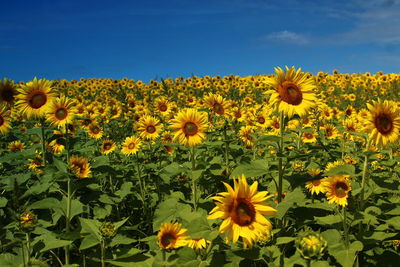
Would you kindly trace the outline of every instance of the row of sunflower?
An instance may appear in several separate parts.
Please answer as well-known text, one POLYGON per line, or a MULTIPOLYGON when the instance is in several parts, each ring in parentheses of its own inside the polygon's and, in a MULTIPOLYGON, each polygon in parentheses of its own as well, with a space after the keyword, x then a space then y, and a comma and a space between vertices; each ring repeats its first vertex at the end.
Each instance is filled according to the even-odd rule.
POLYGON ((208 265, 213 266, 248 264, 259 266, 276 265, 345 265, 393 264, 398 254, 400 220, 398 191, 400 187, 398 164, 399 155, 398 144, 400 124, 398 93, 399 76, 394 74, 334 74, 319 73, 314 76, 297 68, 275 68, 275 75, 176 78, 145 83, 128 79, 35 80, 17 84, 7 79, 0 82, 0 162, 2 194, 0 200, 2 236, 0 262, 2 266, 83 264, 109 266, 163 265, 176 266, 208 265))

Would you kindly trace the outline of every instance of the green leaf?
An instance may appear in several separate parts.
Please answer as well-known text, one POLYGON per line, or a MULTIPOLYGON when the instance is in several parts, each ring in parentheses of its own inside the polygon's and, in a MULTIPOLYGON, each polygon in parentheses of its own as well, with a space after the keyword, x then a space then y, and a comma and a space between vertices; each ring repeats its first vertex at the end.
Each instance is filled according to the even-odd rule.
POLYGON ((296 203, 303 203, 306 197, 300 187, 298 187, 286 195, 286 197, 277 205, 276 210, 277 208, 277 213, 276 217, 279 219, 283 218, 283 217, 290 208, 294 207, 296 203))
POLYGON ((0 198, 0 208, 2 208, 6 207, 8 201, 7 198, 1 197, 0 198))
POLYGON ((323 225, 330 225, 342 222, 342 220, 340 216, 336 215, 327 215, 329 216, 319 217, 315 217, 314 215, 314 219, 318 224, 323 225))
POLYGON ((79 248, 79 250, 84 250, 100 244, 100 242, 97 238, 92 235, 89 235, 83 238, 79 248))
POLYGON ((109 158, 108 156, 104 155, 103 156, 99 156, 92 159, 92 163, 91 164, 92 168, 97 168, 97 167, 110 165, 109 158))
POLYGON ((179 203, 177 198, 170 198, 166 197, 166 199, 164 202, 160 203, 154 214, 153 227, 153 231, 158 231, 162 223, 166 222, 170 222, 176 219, 179 213, 183 214, 187 212, 187 213, 191 212, 191 206, 187 204, 179 203))
POLYGON ((278 237, 276 243, 276 245, 280 245, 289 243, 295 240, 297 238, 291 237, 278 237))
POLYGON ((99 229, 101 227, 101 223, 99 221, 91 219, 87 219, 80 217, 79 219, 81 224, 82 230, 81 228, 81 233, 89 233, 91 234, 100 241, 101 239, 101 235, 99 229))
POLYGON ((68 172, 68 165, 64 162, 60 160, 55 157, 53 157, 53 162, 56 168, 63 173, 67 174, 68 172))
POLYGON ((349 164, 344 164, 346 165, 341 165, 333 168, 327 172, 322 175, 324 176, 341 175, 349 175, 354 176, 355 174, 355 168, 354 166, 349 164))
POLYGON ((114 224, 115 230, 117 230, 124 224, 128 221, 129 217, 128 217, 124 219, 115 223, 114 224))
POLYGON ((246 176, 247 177, 256 177, 264 175, 268 173, 269 173, 267 160, 261 159, 259 160, 252 161, 249 163, 243 163, 237 166, 232 172, 230 176, 231 179, 236 178, 242 175, 242 174, 246 176))
POLYGON ((42 250, 41 248, 41 252, 47 251, 52 249, 66 246, 72 244, 73 241, 66 240, 54 239, 50 239, 44 238, 46 239, 43 239, 45 246, 42 250))
POLYGON ((161 170, 159 174, 165 183, 169 183, 172 177, 187 171, 188 170, 186 167, 175 162, 168 165, 161 170))
POLYGON ((110 243, 111 248, 112 247, 118 245, 122 245, 120 244, 126 245, 130 244, 136 241, 136 239, 130 238, 120 234, 117 234, 117 235, 113 237, 110 243))
POLYGON ((49 197, 35 202, 30 205, 29 208, 32 209, 50 209, 61 208, 61 204, 59 200, 58 199, 49 197))

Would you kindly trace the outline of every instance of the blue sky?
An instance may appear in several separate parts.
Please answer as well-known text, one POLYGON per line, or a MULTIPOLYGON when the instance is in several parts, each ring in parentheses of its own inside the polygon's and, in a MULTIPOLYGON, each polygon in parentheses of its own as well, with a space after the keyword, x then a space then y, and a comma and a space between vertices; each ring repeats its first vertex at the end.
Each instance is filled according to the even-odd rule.
POLYGON ((8 1, 3 5, 0 20, 0 77, 8 77, 17 81, 31 79, 35 76, 48 79, 101 77, 118 79, 124 77, 146 81, 160 78, 197 75, 249 75, 273 73, 273 68, 278 66, 293 65, 309 72, 338 70, 342 73, 371 72, 400 73, 400 0, 314 0, 204 0, 114 1, 36 0, 32 1, 8 1))

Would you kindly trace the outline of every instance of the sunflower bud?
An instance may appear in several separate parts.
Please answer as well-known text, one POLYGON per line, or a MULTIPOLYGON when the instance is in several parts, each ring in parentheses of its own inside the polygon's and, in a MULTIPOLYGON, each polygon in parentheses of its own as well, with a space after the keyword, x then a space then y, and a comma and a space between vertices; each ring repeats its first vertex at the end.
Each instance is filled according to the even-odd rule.
POLYGON ((99 230, 103 237, 109 238, 114 236, 116 234, 116 230, 114 224, 110 222, 106 222, 102 224, 99 230))
POLYGON ((20 215, 20 224, 21 228, 26 229, 34 227, 37 223, 37 219, 36 215, 29 211, 26 211, 20 215))
POLYGON ((327 246, 327 242, 326 241, 320 234, 320 233, 313 232, 312 230, 308 230, 299 234, 297 239, 296 242, 296 247, 302 256, 302 257, 306 259, 319 258, 323 255, 325 250, 327 246))

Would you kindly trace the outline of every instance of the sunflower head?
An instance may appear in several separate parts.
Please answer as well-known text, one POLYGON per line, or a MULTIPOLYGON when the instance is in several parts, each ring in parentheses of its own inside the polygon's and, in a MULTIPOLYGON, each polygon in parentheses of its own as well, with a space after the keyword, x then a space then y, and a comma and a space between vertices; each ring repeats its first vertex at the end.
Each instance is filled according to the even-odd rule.
POLYGON ((305 115, 309 108, 314 105, 316 98, 314 91, 316 87, 313 78, 306 73, 302 73, 300 69, 296 70, 294 67, 290 68, 286 67, 286 72, 279 67, 274 69, 276 73, 275 77, 267 79, 266 83, 274 89, 271 93, 270 104, 278 109, 278 111, 283 112, 286 116, 290 117, 297 113, 300 116, 305 115))
POLYGON ((188 236, 185 235, 188 231, 188 230, 181 227, 183 226, 179 223, 163 223, 161 226, 160 230, 157 235, 158 243, 159 247, 162 249, 167 250, 179 248, 187 245, 188 240, 188 236))
POLYGON ((52 82, 44 79, 37 80, 35 77, 34 80, 20 86, 19 90, 18 88, 19 93, 17 96, 18 100, 16 103, 20 109, 21 112, 26 115, 27 118, 37 118, 44 117, 46 114, 50 104, 52 103, 54 93, 52 91, 52 82))
POLYGON ((116 144, 111 140, 104 140, 101 145, 101 152, 106 155, 110 153, 116 149, 116 144))
POLYGON ((383 102, 379 99, 377 102, 373 101, 373 104, 366 104, 369 110, 369 114, 366 122, 365 131, 369 134, 369 138, 372 144, 381 147, 387 146, 388 144, 397 142, 399 138, 400 120, 400 115, 399 110, 396 105, 392 105, 389 101, 386 100, 383 102))
POLYGON ((187 244, 187 246, 195 250, 199 250, 204 249, 208 246, 207 245, 211 243, 210 241, 205 239, 206 238, 194 238, 190 240, 189 240, 187 244))
POLYGON ((74 155, 73 154, 70 159, 69 165, 72 171, 76 176, 78 178, 88 178, 90 175, 91 171, 91 167, 89 163, 89 159, 87 158, 81 157, 74 155))
POLYGON ((47 121, 53 125, 53 126, 61 128, 61 127, 65 127, 66 124, 71 124, 75 115, 75 104, 72 100, 65 97, 66 96, 61 96, 61 97, 54 99, 52 103, 49 106, 47 116, 47 121))
POLYGON ((20 215, 20 224, 21 228, 26 229, 33 228, 37 223, 37 217, 33 212, 29 211, 26 211, 20 215))
POLYGON ((208 126, 207 115, 194 109, 189 108, 181 111, 176 116, 171 122, 172 123, 170 127, 174 134, 174 141, 191 147, 196 145, 202 143, 205 138, 205 132, 208 126))
POLYGON ((146 115, 142 117, 138 123, 138 127, 137 129, 140 133, 140 135, 142 138, 154 140, 155 139, 159 136, 162 129, 162 125, 158 119, 154 117, 146 115))
POLYGON ((125 155, 129 155, 137 153, 140 147, 142 142, 141 141, 138 137, 132 136, 131 137, 127 137, 122 145, 121 153, 125 155))
POLYGON ((328 200, 328 203, 334 203, 338 205, 339 206, 345 206, 349 205, 347 200, 351 189, 351 185, 349 181, 349 175, 332 175, 334 176, 330 176, 323 181, 323 185, 325 188, 325 193, 328 200))
POLYGON ((17 93, 16 84, 15 86, 14 82, 5 78, 4 80, 0 80, 0 104, 13 105, 15 100, 15 96, 17 93))
POLYGON ((305 230, 307 231, 300 232, 295 242, 296 247, 299 252, 302 256, 303 258, 308 259, 316 259, 322 257, 327 247, 327 242, 322 236, 320 233, 312 231, 313 230, 305 230))
POLYGON ((207 219, 224 219, 220 227, 220 233, 227 233, 226 241, 236 243, 241 236, 242 238, 244 247, 250 247, 257 241, 265 237, 271 235, 272 224, 263 215, 269 215, 271 216, 276 214, 276 210, 268 205, 265 200, 274 196, 265 191, 257 192, 258 183, 256 182, 249 186, 244 175, 242 175, 239 179, 234 181, 234 189, 228 184, 224 182, 227 192, 218 193, 219 196, 212 197, 216 202, 216 206, 210 213, 207 219))
POLYGON ((5 134, 8 133, 11 128, 10 124, 11 120, 11 111, 5 106, 1 104, 0 105, 0 132, 1 134, 5 134))

